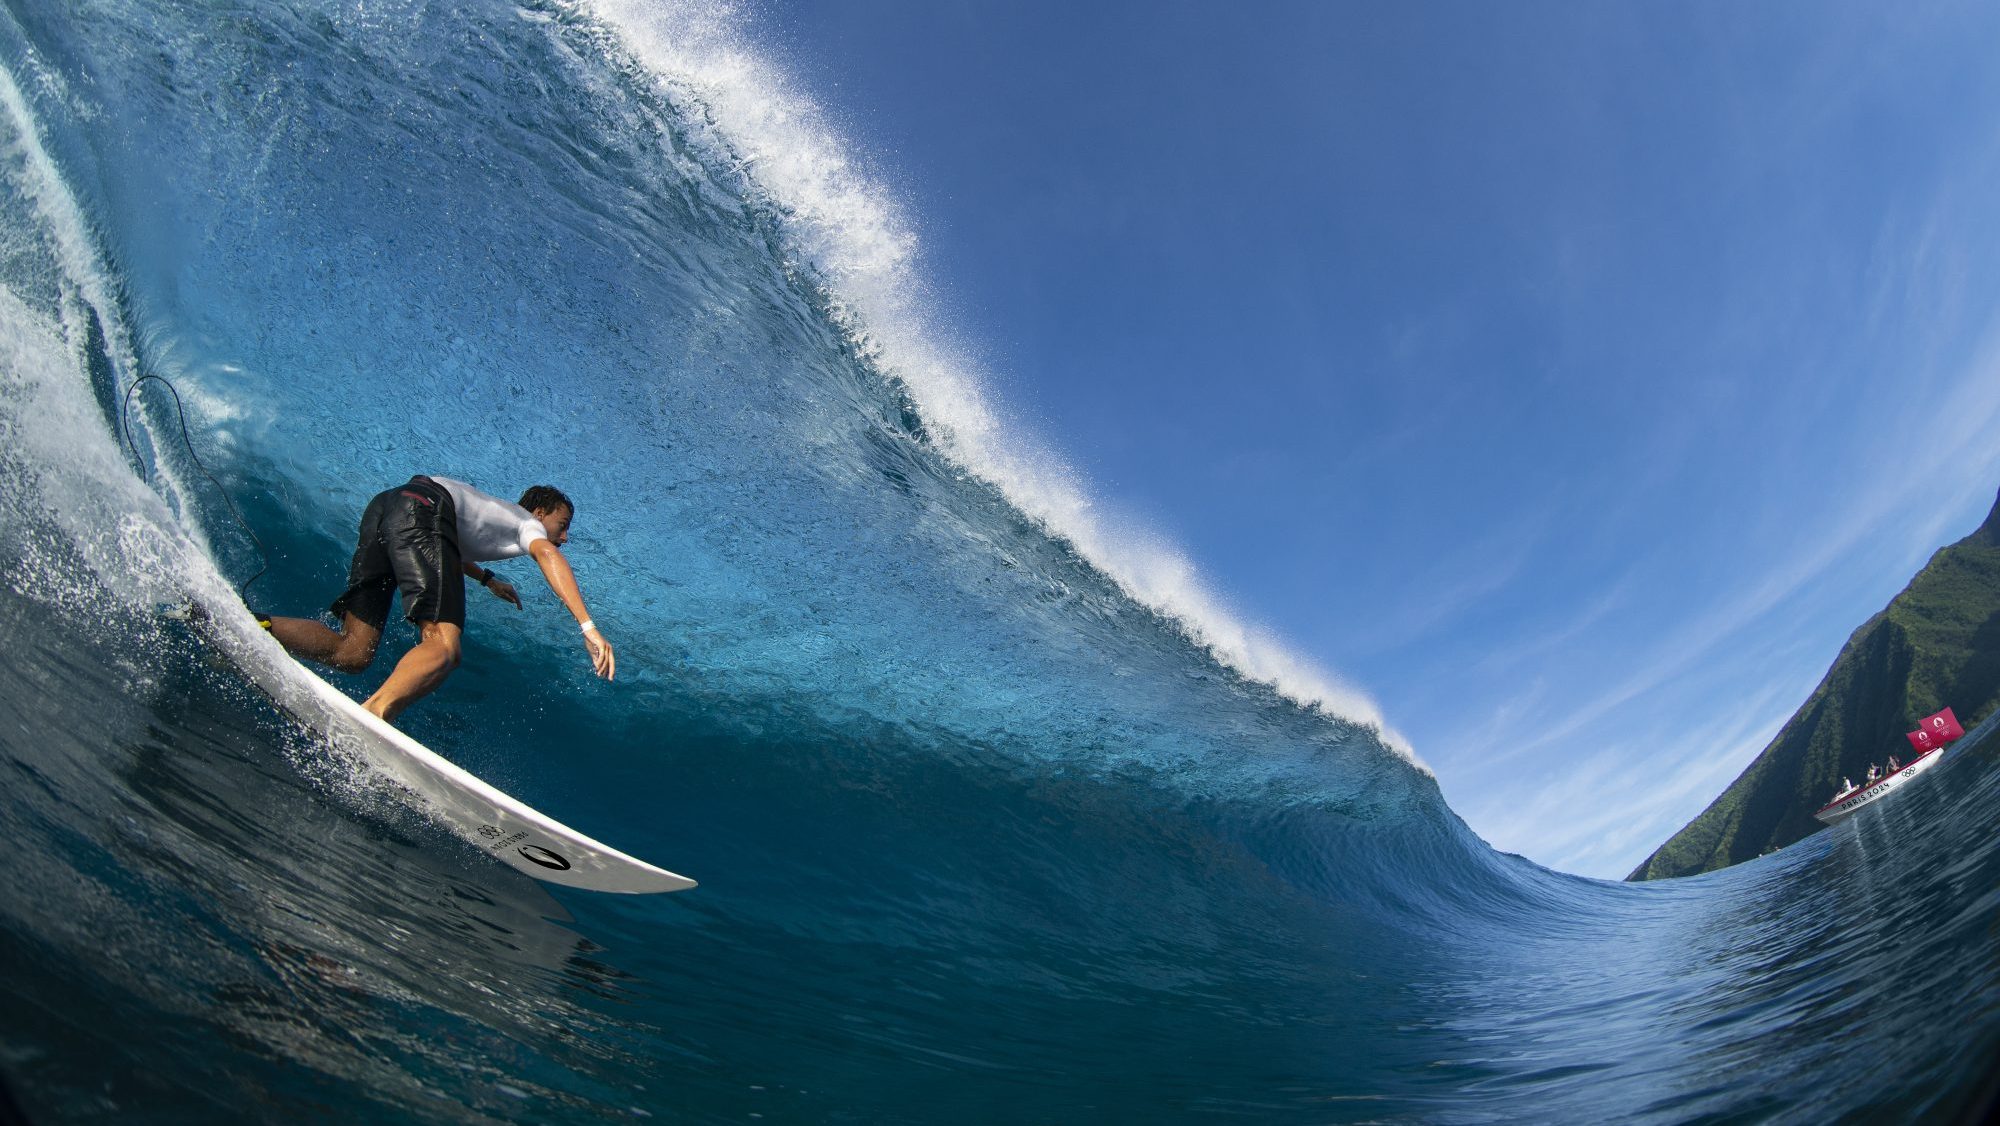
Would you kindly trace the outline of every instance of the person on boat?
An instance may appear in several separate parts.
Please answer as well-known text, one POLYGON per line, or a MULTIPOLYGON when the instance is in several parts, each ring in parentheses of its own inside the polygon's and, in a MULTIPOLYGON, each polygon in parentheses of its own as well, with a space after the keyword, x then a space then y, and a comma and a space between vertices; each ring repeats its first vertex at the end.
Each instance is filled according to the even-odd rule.
POLYGON ((373 662, 395 593, 401 589, 405 617, 417 626, 421 638, 362 707, 392 723, 405 708, 436 689, 459 663, 466 604, 464 579, 471 576, 501 600, 523 608, 515 588, 478 563, 528 555, 536 562, 551 589, 577 620, 596 675, 608 680, 615 676, 615 654, 587 612, 576 578, 561 551, 576 510, 567 496, 553 486, 533 485, 513 504, 455 480, 418 474, 407 483, 381 492, 368 503, 362 517, 346 590, 330 606, 339 628, 310 619, 258 615, 261 624, 294 656, 358 674, 373 662))
POLYGON ((1887 772, 1892 774, 1901 769, 1901 765, 1897 756, 1891 754, 1888 760, 1888 768, 1887 772))
POLYGON ((1847 777, 1843 776, 1841 788, 1837 797, 1841 794, 1845 794, 1855 789, 1854 784, 1847 777))
POLYGON ((1878 780, 1881 774, 1879 765, 1871 763, 1866 776, 1867 783, 1871 784, 1878 780))

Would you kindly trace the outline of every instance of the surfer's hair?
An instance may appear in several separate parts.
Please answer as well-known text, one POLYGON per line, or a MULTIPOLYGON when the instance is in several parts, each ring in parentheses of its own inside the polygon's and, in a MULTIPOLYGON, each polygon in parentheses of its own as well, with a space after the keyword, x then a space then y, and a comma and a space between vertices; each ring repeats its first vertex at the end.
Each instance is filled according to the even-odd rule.
POLYGON ((552 512, 562 509, 568 509, 573 515, 576 509, 573 503, 561 490, 549 485, 533 485, 525 491, 518 502, 521 507, 531 512, 552 512))

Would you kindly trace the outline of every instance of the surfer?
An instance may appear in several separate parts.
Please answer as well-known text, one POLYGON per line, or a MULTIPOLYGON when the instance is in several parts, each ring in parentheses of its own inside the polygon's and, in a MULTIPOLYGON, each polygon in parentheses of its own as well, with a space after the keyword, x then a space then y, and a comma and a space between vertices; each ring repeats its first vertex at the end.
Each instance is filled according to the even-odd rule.
POLYGON ((528 555, 537 563, 550 587, 577 620, 596 674, 608 680, 615 675, 615 654, 589 616, 572 570, 561 552, 575 509, 564 493, 548 485, 531 486, 516 505, 487 494, 457 480, 420 475, 371 499, 362 517, 347 589, 329 608, 341 625, 333 629, 316 620, 259 615, 260 621, 291 654, 353 674, 365 670, 374 659, 395 593, 401 589, 406 618, 418 627, 421 638, 362 707, 390 723, 408 706, 437 688, 459 663, 465 612, 465 578, 472 577, 501 600, 523 608, 515 588, 478 563, 528 555))

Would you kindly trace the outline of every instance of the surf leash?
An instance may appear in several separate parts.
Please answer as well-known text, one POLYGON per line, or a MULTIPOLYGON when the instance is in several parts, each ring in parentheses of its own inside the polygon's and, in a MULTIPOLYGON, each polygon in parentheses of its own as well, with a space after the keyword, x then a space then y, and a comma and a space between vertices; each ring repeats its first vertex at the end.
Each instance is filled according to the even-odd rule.
POLYGON ((142 384, 148 381, 156 381, 164 385, 173 396, 185 446, 194 465, 213 484, 228 510, 256 546, 261 562, 259 570, 237 587, 239 596, 247 602, 247 589, 268 570, 268 550, 235 505, 228 492, 200 459, 192 444, 184 406, 178 391, 167 378, 154 374, 142 374, 133 380, 125 395, 119 418, 119 428, 126 447, 130 452, 135 466, 144 467, 147 462, 142 457, 132 436, 130 413, 132 398, 142 384))

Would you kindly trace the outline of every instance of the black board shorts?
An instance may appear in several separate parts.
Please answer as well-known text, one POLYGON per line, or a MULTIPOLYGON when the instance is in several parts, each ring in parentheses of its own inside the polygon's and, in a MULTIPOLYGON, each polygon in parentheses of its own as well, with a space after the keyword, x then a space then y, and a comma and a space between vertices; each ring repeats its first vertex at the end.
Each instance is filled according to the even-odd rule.
POLYGON ((337 619, 348 612, 380 631, 385 627, 394 593, 402 591, 406 619, 414 623, 440 621, 463 627, 465 619, 465 592, 455 509, 449 492, 426 476, 418 475, 406 484, 381 492, 370 501, 362 517, 347 589, 329 608, 337 619))

